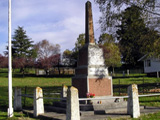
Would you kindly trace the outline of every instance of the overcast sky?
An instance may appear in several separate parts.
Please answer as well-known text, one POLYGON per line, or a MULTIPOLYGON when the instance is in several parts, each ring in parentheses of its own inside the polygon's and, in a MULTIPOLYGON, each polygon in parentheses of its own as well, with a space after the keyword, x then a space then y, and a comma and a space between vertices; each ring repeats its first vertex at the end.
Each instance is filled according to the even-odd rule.
MULTIPOLYGON (((66 49, 68 49, 72 50, 74 46, 74 44, 79 34, 84 33, 85 31, 85 2, 88 0, 12 0, 12 36, 14 32, 14 31, 18 26, 22 26, 26 32, 29 37, 30 38, 36 43, 44 39, 46 39, 50 42, 54 44, 60 44, 61 48, 61 52, 62 52, 66 49)), ((6 50, 5 46, 6 47, 8 43, 8 0, 0 0, 0 54, 4 54, 2 53, 6 50)), ((94 0, 90 0, 92 3, 93 16, 94 28, 95 36, 96 40, 99 36, 100 32, 100 26, 98 23, 99 18, 101 14, 99 11, 98 5, 94 3, 94 0)))

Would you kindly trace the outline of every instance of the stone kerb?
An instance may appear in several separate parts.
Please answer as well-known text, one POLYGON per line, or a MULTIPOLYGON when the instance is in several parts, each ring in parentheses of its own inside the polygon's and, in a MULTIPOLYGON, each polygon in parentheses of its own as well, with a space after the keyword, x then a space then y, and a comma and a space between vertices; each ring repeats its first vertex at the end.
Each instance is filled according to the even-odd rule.
POLYGON ((80 120, 79 103, 78 90, 78 89, 74 87, 70 87, 67 92, 67 109, 66 120, 80 120))
POLYGON ((130 115, 132 116, 130 117, 137 118, 140 116, 140 108, 139 103, 138 92, 138 88, 136 84, 133 84, 129 86, 128 89, 128 97, 129 95, 127 106, 127 113, 130 115))
POLYGON ((41 88, 39 87, 37 87, 34 91, 34 117, 39 117, 37 116, 44 113, 44 107, 43 96, 43 92, 41 88))
POLYGON ((20 111, 21 109, 22 111, 22 105, 21 92, 21 88, 17 88, 16 86, 14 96, 14 110, 20 111))

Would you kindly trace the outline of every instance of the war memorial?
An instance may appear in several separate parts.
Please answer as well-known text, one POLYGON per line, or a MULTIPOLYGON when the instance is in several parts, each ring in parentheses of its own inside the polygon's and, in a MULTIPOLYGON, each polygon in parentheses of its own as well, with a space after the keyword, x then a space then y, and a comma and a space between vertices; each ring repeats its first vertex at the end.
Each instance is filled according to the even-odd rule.
POLYGON ((93 20, 92 16, 92 12, 91 3, 88 1, 86 4, 86 8, 85 27, 85 43, 84 47, 79 50, 79 54, 77 67, 75 71, 75 77, 72 78, 72 86, 76 87, 79 91, 79 97, 86 97, 86 93, 94 93, 96 97, 101 96, 111 96, 113 95, 112 84, 112 76, 111 78, 108 74, 108 69, 105 65, 104 61, 103 52, 102 48, 99 48, 99 46, 95 44, 94 35, 93 20))
POLYGON ((22 110, 21 91, 19 88, 15 89, 14 104, 14 109, 21 110, 25 113, 29 114, 33 114, 34 117, 38 117, 46 119, 67 120, 107 120, 107 117, 114 118, 114 117, 118 118, 123 117, 131 118, 129 117, 138 118, 140 115, 140 113, 148 113, 155 112, 159 111, 159 108, 153 109, 146 109, 146 107, 139 105, 139 101, 138 88, 136 84, 130 85, 128 88, 128 96, 113 96, 113 92, 112 77, 108 73, 108 69, 106 65, 105 66, 105 61, 103 55, 103 50, 95 43, 94 36, 94 31, 92 13, 92 9, 91 2, 87 1, 85 5, 85 34, 85 44, 79 51, 79 55, 78 60, 77 67, 75 71, 75 75, 72 79, 72 86, 70 87, 63 85, 61 93, 61 98, 47 98, 50 99, 55 99, 60 101, 54 101, 52 105, 44 105, 43 99, 48 99, 45 97, 43 97, 43 92, 41 88, 37 87, 34 92, 33 102, 34 106, 32 111, 30 110, 22 110), (94 98, 87 98, 89 93, 95 94, 94 98), (128 100, 126 101, 122 98, 127 98, 128 100))

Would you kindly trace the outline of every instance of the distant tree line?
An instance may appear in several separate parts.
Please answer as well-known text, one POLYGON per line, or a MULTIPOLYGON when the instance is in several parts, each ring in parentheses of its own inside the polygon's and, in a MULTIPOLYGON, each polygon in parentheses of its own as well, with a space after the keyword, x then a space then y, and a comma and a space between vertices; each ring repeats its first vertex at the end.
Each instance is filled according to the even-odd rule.
MULTIPOLYGON (((160 54, 160 35, 159 31, 160 13, 159 14, 160 2, 157 0, 94 0, 98 4, 103 16, 101 16, 99 22, 101 26, 102 33, 96 41, 96 43, 99 47, 103 48, 105 61, 106 66, 113 68, 113 72, 115 67, 119 67, 123 64, 131 66, 135 66, 139 64, 138 59, 147 54, 150 56, 158 57, 160 54)), ((78 51, 84 46, 85 42, 85 34, 79 34, 73 48, 64 51, 61 58, 60 49, 60 45, 56 44, 52 44, 47 40, 43 40, 35 44, 33 42, 26 34, 26 32, 22 27, 18 27, 15 31, 13 36, 12 45, 12 50, 13 68, 19 68, 21 73, 25 73, 25 68, 32 67, 40 68, 45 70, 47 74, 49 70, 53 67, 58 67, 62 66, 71 67, 76 67, 78 56, 78 51)), ((7 52, 5 52, 5 56, 0 55, 0 67, 5 67, 8 65, 7 60, 7 52)))
MULTIPOLYGON (((20 69, 20 72, 23 73, 23 77, 24 76, 26 68, 37 68, 44 69, 47 75, 50 69, 58 65, 60 61, 60 45, 56 44, 52 44, 47 40, 43 40, 35 44, 33 42, 27 35, 25 29, 24 31, 23 27, 18 26, 18 27, 14 32, 14 34, 12 38, 12 65, 13 69, 20 69)), ((4 68, 8 67, 8 52, 9 51, 5 51, 5 56, 4 56, 0 54, 0 68, 4 68)), ((7 45, 7 50, 8 50, 8 46, 7 45)))
MULTIPOLYGON (((119 67, 123 64, 130 66, 136 66, 140 64, 138 61, 141 57, 147 54, 150 56, 157 57, 160 55, 160 33, 159 29, 160 13, 159 14, 160 2, 157 0, 95 0, 95 1, 99 6, 101 13, 102 11, 102 16, 100 17, 99 22, 101 26, 102 33, 99 37, 96 44, 103 48, 105 61, 106 66, 111 67, 113 68, 113 72, 114 72, 114 67, 119 67)), ((67 62, 68 60, 68 65, 73 63, 74 62, 78 59, 78 52, 85 43, 85 36, 82 32, 78 37, 74 48, 70 50, 68 49, 63 52, 64 59, 65 57, 67 62)))
POLYGON ((158 57, 160 54, 160 28, 159 24, 160 22, 160 1, 158 0, 95 0, 95 1, 99 6, 100 12, 101 10, 102 15, 99 20, 100 26, 101 24, 101 29, 103 32, 107 32, 113 36, 115 38, 120 50, 121 55, 123 63, 131 65, 135 65, 134 66, 138 64, 138 59, 142 57, 143 55, 147 54, 150 56, 154 57, 158 57))
MULTIPOLYGON (((121 56, 118 46, 115 42, 115 39, 112 37, 113 36, 106 33, 100 35, 99 39, 96 44, 103 49, 104 57, 106 66, 111 67, 113 68, 113 72, 114 72, 114 67, 120 67, 121 65, 121 56)), ((65 63, 69 65, 73 65, 76 64, 76 63, 78 59, 78 51, 84 46, 85 42, 85 34, 83 33, 79 35, 76 42, 75 41, 75 46, 72 50, 66 49, 63 53, 63 58, 65 58, 65 63)))

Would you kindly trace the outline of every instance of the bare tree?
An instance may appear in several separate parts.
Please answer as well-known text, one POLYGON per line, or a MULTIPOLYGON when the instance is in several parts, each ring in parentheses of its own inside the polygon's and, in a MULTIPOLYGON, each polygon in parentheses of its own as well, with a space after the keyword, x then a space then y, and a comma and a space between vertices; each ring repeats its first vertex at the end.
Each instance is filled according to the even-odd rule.
POLYGON ((35 50, 36 48, 38 56, 37 59, 37 67, 39 68, 43 68, 48 76, 49 72, 50 68, 51 68, 56 65, 58 65, 60 58, 60 45, 58 44, 55 45, 48 42, 50 41, 47 40, 43 40, 39 42, 35 45, 35 50))
POLYGON ((8 58, 0 54, 0 68, 5 68, 6 67, 7 69, 8 63, 8 58))

